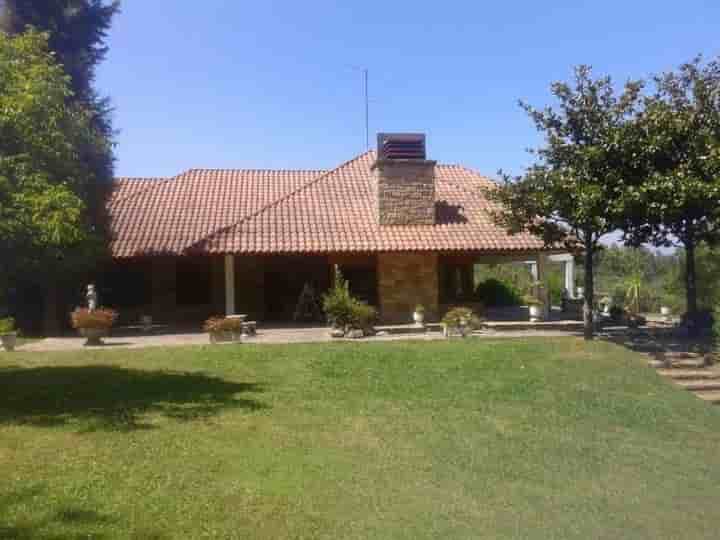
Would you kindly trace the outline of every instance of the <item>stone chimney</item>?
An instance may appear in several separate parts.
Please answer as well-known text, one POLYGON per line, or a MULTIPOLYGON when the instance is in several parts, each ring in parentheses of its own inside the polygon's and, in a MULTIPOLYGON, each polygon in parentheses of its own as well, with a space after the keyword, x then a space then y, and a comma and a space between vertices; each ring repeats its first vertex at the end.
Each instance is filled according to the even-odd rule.
POLYGON ((378 137, 377 160, 373 167, 377 178, 378 215, 380 225, 433 225, 435 221, 435 182, 434 173, 436 161, 426 160, 425 134, 393 134, 379 133, 378 137))

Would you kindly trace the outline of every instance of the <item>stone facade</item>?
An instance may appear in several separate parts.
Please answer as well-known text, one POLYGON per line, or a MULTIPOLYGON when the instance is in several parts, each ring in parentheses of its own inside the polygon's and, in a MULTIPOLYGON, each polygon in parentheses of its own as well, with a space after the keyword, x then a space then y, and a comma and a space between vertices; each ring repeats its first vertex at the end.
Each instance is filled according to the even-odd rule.
POLYGON ((408 323, 412 321, 412 314, 417 304, 422 304, 425 308, 426 321, 438 320, 439 310, 438 255, 433 253, 383 253, 378 256, 378 279, 380 306, 380 314, 382 322, 390 324, 408 323))
POLYGON ((435 180, 434 176, 435 162, 424 160, 379 160, 375 167, 377 178, 378 218, 380 225, 433 225, 435 221, 435 180))

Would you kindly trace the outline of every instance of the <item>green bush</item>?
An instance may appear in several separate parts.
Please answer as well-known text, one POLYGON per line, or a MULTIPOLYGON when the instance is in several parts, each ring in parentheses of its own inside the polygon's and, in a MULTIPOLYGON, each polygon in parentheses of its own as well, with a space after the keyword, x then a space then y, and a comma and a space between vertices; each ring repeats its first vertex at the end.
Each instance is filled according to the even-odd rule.
POLYGON ((11 333, 15 331, 15 320, 9 317, 7 318, 0 319, 0 334, 6 334, 11 333))
POLYGON ((445 315, 442 320, 442 323, 451 328, 457 328, 463 325, 463 324, 473 329, 479 329, 482 325, 482 321, 470 308, 462 307, 452 307, 445 315))
POLYGON ((481 301, 487 306, 509 306, 520 305, 521 301, 521 295, 512 285, 494 278, 489 278, 482 282, 476 287, 475 294, 475 298, 481 301))
POLYGON ((343 277, 340 271, 336 266, 335 281, 332 288, 323 296, 323 309, 330 324, 334 327, 343 329, 352 328, 367 330, 377 321, 377 311, 370 305, 353 297, 349 291, 349 284, 343 277))

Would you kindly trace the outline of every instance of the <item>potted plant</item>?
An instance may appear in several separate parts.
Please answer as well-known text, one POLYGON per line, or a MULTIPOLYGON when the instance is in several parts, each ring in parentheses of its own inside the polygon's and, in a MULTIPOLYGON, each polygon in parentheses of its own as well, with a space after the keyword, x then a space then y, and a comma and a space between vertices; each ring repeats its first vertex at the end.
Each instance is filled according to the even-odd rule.
POLYGON ((604 296, 599 300, 599 305, 602 306, 602 314, 606 316, 610 316, 610 312, 613 304, 612 298, 609 296, 604 296))
POLYGON ((425 317, 425 309, 423 305, 418 304, 415 308, 413 315, 413 320, 417 326, 423 326, 425 317))
POLYGON ((210 342, 214 344, 221 342, 241 342, 244 318, 240 316, 231 316, 229 317, 212 317, 205 321, 203 328, 209 335, 210 342))
POLYGON ((10 353, 15 350, 17 339, 17 333, 15 330, 15 322, 13 318, 0 319, 0 339, 3 349, 10 353))
POLYGON ((464 307, 456 307, 449 309, 442 320, 443 330, 445 337, 450 337, 457 334, 461 337, 465 337, 474 330, 482 328, 482 321, 470 308, 464 307))
POLYGON ((77 329, 80 335, 86 338, 85 346, 97 346, 102 345, 102 338, 108 336, 111 328, 117 319, 118 313, 114 310, 106 308, 100 308, 92 310, 85 308, 76 308, 71 314, 71 320, 73 328, 77 329))
POLYGON ((543 303, 540 299, 533 295, 526 295, 524 298, 524 303, 528 306, 529 310, 529 317, 531 322, 537 322, 542 320, 543 310, 542 312, 543 303))

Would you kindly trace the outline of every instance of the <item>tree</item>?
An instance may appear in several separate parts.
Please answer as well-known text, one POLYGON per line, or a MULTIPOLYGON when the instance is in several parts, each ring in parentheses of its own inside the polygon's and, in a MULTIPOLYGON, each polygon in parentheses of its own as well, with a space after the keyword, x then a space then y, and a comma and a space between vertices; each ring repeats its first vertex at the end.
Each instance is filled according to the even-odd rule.
POLYGON ((637 187, 632 210, 628 212, 627 237, 634 243, 648 241, 659 246, 667 246, 679 243, 684 247, 686 301, 689 321, 694 321, 698 311, 696 257, 696 252, 700 243, 717 244, 720 240, 720 64, 717 60, 703 65, 700 57, 683 65, 675 72, 665 73, 654 78, 656 87, 655 93, 647 98, 644 110, 637 121, 644 141, 637 154, 647 170, 643 180, 637 187))
POLYGON ((582 248, 585 268, 584 333, 586 340, 593 337, 593 310, 594 298, 593 261, 602 236, 616 229, 624 214, 628 178, 636 174, 627 149, 633 147, 635 134, 630 122, 636 113, 643 84, 638 81, 629 81, 618 96, 609 77, 593 79, 590 66, 576 67, 574 84, 559 82, 552 85, 552 93, 559 100, 558 108, 537 109, 520 102, 539 130, 545 134, 545 145, 531 152, 538 158, 522 177, 504 176, 499 187, 488 190, 488 196, 498 204, 498 210, 493 213, 495 221, 512 233, 528 231, 541 237, 549 247, 563 243, 571 249, 582 248))
POLYGON ((95 68, 105 57, 108 51, 105 41, 113 17, 119 10, 119 1, 114 1, 107 5, 101 0, 5 0, 5 5, 0 15, 0 29, 11 35, 16 35, 25 31, 28 25, 49 34, 48 47, 56 53, 58 62, 63 66, 70 79, 73 92, 72 99, 91 104, 97 96, 92 86, 95 78, 95 68))
POLYGON ((65 273, 69 267, 76 267, 88 253, 96 252, 103 239, 87 227, 87 208, 84 201, 92 175, 87 165, 77 154, 77 147, 102 144, 85 110, 68 106, 67 99, 71 94, 68 78, 47 47, 47 36, 34 30, 16 37, 10 37, 0 32, 0 289, 24 279, 30 274, 47 276, 65 273))
MULTIPOLYGON (((119 2, 115 0, 107 4, 101 0, 6 0, 0 3, 0 30, 17 37, 31 27, 48 35, 48 46, 69 77, 69 91, 65 96, 66 105, 87 116, 87 124, 94 132, 90 137, 72 138, 75 153, 83 164, 86 177, 82 191, 77 193, 84 203, 83 219, 86 227, 93 235, 106 236, 107 224, 105 202, 112 186, 114 159, 112 146, 113 132, 108 99, 99 95, 93 87, 96 66, 103 60, 108 50, 105 41, 113 17, 119 10, 119 2)), ((72 278, 65 272, 43 282, 47 330, 54 331, 57 326, 56 308, 58 281, 72 278)), ((90 252, 75 249, 62 254, 66 268, 78 269, 95 264, 104 252, 96 249, 90 252), (77 263, 79 267, 72 267, 71 262, 77 263)), ((37 276, 28 273, 28 278, 37 283, 37 276)), ((63 170, 54 171, 53 176, 62 176, 63 170)))

